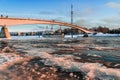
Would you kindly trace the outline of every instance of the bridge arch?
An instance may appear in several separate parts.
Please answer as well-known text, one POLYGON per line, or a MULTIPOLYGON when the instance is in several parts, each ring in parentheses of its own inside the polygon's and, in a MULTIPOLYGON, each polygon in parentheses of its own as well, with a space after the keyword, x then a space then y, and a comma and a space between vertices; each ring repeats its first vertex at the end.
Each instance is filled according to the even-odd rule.
POLYGON ((91 31, 80 26, 79 26, 72 24, 64 22, 61 22, 53 20, 45 20, 35 19, 31 19, 17 18, 0 18, 0 25, 5 26, 5 27, 8 26, 23 25, 30 24, 50 24, 54 25, 67 26, 72 28, 76 28, 86 33, 91 33, 94 31, 91 31))

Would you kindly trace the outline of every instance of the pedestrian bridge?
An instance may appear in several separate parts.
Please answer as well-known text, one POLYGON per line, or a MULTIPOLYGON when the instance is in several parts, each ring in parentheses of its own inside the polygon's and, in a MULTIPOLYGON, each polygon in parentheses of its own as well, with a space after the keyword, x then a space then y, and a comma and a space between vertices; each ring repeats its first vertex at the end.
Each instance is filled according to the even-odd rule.
POLYGON ((50 24, 54 25, 67 26, 72 28, 76 28, 82 31, 84 31, 82 32, 89 34, 87 33, 92 33, 94 32, 89 30, 85 28, 83 28, 83 27, 68 23, 64 22, 57 21, 53 20, 47 20, 33 19, 27 18, 29 19, 21 18, 5 18, 1 17, 0 20, 0 26, 2 26, 2 27, 1 31, 0 36, 2 36, 6 38, 10 38, 10 34, 7 27, 18 25, 34 24, 50 24))

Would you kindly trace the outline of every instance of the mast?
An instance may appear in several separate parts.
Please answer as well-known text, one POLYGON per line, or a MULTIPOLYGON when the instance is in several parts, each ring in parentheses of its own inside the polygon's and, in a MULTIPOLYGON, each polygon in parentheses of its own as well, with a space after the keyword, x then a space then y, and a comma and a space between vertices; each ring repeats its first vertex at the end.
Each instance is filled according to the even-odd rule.
POLYGON ((71 24, 73 24, 73 5, 71 3, 71 24))
MULTIPOLYGON (((71 24, 73 24, 73 5, 71 3, 71 24)), ((71 27, 71 36, 73 39, 73 32, 71 27)))

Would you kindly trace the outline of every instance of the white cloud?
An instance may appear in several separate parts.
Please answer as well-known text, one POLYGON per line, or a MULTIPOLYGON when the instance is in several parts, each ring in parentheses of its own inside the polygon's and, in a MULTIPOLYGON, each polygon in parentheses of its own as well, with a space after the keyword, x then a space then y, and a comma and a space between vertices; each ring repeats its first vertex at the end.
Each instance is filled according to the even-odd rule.
POLYGON ((80 26, 83 27, 89 28, 94 27, 97 25, 94 23, 92 23, 92 20, 84 19, 80 19, 76 21, 75 24, 80 26))
POLYGON ((81 11, 82 10, 78 10, 74 11, 74 17, 78 18, 79 17, 84 17, 89 16, 95 13, 95 10, 92 8, 85 8, 85 9, 81 11))
POLYGON ((120 21, 119 23, 120 19, 120 14, 113 16, 101 19, 101 20, 103 23, 104 24, 108 27, 111 28, 120 28, 120 21))
POLYGON ((89 14, 89 15, 94 13, 96 11, 94 9, 90 8, 86 8, 84 12, 85 14, 89 14))
POLYGON ((109 24, 119 24, 120 26, 120 13, 117 13, 119 14, 109 17, 107 17, 100 20, 102 21, 109 24))
POLYGON ((110 2, 105 5, 108 6, 110 8, 116 9, 120 9, 120 3, 114 2, 110 2))
POLYGON ((81 20, 77 20, 75 23, 75 24, 80 25, 84 25, 88 24, 88 23, 86 19, 79 19, 81 20))

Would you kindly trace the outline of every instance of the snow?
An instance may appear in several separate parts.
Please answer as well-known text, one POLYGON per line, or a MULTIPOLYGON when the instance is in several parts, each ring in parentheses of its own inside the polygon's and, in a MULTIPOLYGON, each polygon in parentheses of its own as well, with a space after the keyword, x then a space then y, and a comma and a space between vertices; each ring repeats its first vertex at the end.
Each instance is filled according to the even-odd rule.
MULTIPOLYGON (((66 57, 60 57, 59 55, 59 57, 51 55, 45 52, 41 52, 37 55, 44 59, 43 62, 46 64, 44 65, 49 65, 60 66, 63 70, 67 70, 71 72, 74 71, 81 71, 88 77, 93 80, 97 77, 98 78, 102 79, 103 80, 111 80, 109 79, 113 80, 114 79, 119 80, 120 78, 120 74, 119 76, 120 72, 120 69, 118 69, 108 68, 99 63, 85 63, 75 62, 71 59, 66 59, 66 57)), ((73 56, 69 56, 70 58, 73 56)))
MULTIPOLYGON (((92 34, 87 34, 91 37, 120 37, 120 34, 111 34, 105 33, 107 34, 100 33, 96 33, 98 34, 90 33, 92 34)), ((13 39, 19 39, 17 38, 21 39, 25 38, 23 39, 30 39, 39 38, 37 39, 41 38, 45 38, 41 36, 40 37, 38 36, 12 36, 13 39)), ((77 34, 79 35, 74 35, 73 34, 73 38, 83 37, 83 34, 77 34)), ((71 38, 72 36, 70 35, 65 35, 65 38, 71 38)))
POLYGON ((105 33, 107 34, 99 33, 95 34, 91 33, 90 35, 89 33, 89 36, 94 37, 117 37, 118 36, 119 38, 120 34, 111 34, 105 33))
POLYGON ((18 63, 22 61, 26 61, 31 59, 32 57, 31 56, 26 58, 20 56, 20 55, 13 53, 0 53, 0 71, 4 71, 4 69, 5 69, 11 65, 15 64, 13 63, 18 63))

